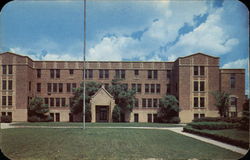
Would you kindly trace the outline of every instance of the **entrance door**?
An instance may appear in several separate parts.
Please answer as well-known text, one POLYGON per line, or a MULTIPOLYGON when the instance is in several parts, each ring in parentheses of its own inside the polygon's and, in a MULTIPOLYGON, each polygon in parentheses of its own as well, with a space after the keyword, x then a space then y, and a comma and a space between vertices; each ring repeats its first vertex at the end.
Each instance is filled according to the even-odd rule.
POLYGON ((96 106, 96 122, 108 122, 108 106, 96 106))
POLYGON ((56 122, 60 122, 60 113, 56 113, 56 122))

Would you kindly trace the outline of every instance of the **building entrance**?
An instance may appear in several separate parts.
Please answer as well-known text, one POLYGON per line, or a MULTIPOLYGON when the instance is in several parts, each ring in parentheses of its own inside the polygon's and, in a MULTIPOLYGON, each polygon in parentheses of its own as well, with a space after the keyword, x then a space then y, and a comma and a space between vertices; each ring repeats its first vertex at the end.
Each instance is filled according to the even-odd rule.
POLYGON ((108 121, 109 113, 109 106, 96 106, 96 122, 108 122, 109 120, 108 121))

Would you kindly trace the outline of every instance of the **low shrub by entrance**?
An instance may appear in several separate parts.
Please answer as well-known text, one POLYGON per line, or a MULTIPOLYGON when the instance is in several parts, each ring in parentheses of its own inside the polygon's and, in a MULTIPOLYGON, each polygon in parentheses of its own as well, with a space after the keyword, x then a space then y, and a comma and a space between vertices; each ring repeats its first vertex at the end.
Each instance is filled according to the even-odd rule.
POLYGON ((190 123, 187 125, 193 127, 191 128, 202 130, 202 129, 215 130, 227 129, 238 128, 240 125, 237 123, 220 122, 193 122, 191 123, 190 123))
POLYGON ((201 118, 198 118, 193 120, 193 122, 221 122, 236 123, 240 123, 240 122, 242 118, 238 117, 205 117, 201 118))

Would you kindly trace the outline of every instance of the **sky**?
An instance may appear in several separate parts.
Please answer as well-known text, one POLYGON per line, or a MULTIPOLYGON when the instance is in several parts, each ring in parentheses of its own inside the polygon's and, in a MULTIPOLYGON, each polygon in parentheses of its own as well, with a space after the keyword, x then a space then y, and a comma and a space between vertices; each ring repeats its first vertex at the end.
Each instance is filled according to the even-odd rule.
MULTIPOLYGON (((246 94, 249 94, 249 71, 248 67, 249 59, 249 31, 248 33, 249 16, 248 9, 244 4, 237 0, 191 0, 187 1, 181 0, 106 0, 87 0, 87 31, 86 44, 87 42, 86 57, 87 60, 118 61, 174 61, 176 58, 200 52, 214 56, 220 57, 220 68, 246 68, 246 94)), ((23 55, 27 55, 34 60, 83 60, 83 1, 58 0, 42 1, 16 0, 5 5, 0 14, 0 53, 8 51, 23 55)))

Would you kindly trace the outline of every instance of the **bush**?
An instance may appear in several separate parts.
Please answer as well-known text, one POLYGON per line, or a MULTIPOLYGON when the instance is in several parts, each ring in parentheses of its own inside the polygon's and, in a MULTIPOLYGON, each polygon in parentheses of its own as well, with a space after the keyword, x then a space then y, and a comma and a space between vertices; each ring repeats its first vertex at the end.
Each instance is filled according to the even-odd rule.
POLYGON ((120 122, 120 107, 117 105, 115 105, 112 113, 112 118, 113 122, 120 122))
POLYGON ((11 123, 12 122, 12 118, 9 116, 4 115, 2 116, 1 117, 1 122, 4 123, 11 123))
POLYGON ((239 124, 237 123, 220 122, 219 122, 191 122, 193 123, 189 123, 188 126, 192 126, 190 127, 201 130, 203 129, 214 130, 228 129, 237 128, 239 127, 239 124))
POLYGON ((52 122, 53 120, 53 118, 49 116, 42 118, 35 116, 30 116, 32 117, 28 117, 28 121, 31 122, 52 122))
POLYGON ((236 123, 240 123, 241 119, 240 117, 202 117, 204 118, 194 119, 193 122, 221 122, 236 123))
POLYGON ((237 146, 247 149, 249 148, 249 143, 241 140, 237 140, 227 137, 219 135, 208 133, 202 130, 195 129, 189 126, 187 126, 182 129, 184 130, 182 131, 191 133, 206 137, 216 140, 226 143, 237 146))
POLYGON ((173 117, 167 122, 170 123, 180 123, 180 118, 178 117, 173 117))

